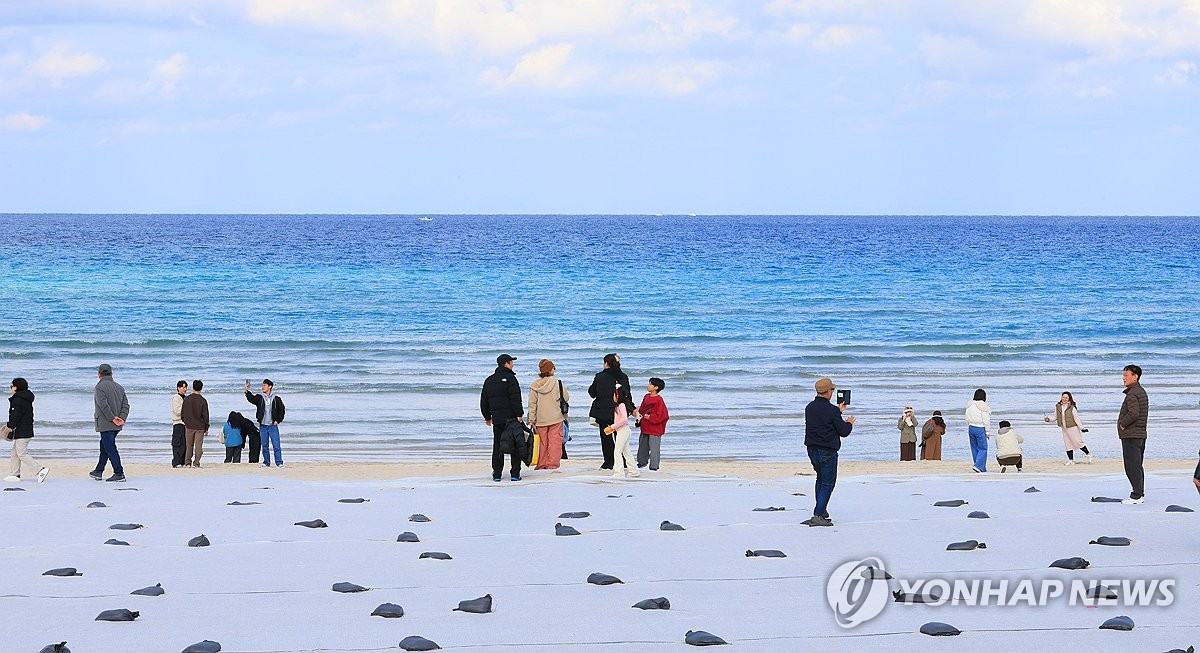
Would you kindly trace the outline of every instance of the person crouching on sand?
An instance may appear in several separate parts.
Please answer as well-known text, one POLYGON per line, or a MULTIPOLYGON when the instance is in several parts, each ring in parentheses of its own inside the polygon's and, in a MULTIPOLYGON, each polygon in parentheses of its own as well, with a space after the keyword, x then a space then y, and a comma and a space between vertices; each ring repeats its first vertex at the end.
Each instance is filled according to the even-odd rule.
POLYGON ((226 450, 224 463, 240 463, 242 451, 245 444, 245 439, 240 428, 242 417, 237 411, 231 411, 226 422, 222 428, 222 442, 226 450))
MULTIPOLYGON (((614 452, 621 457, 625 469, 616 469, 612 475, 615 479, 625 476, 636 477, 640 475, 637 469, 636 462, 631 452, 629 444, 631 437, 631 430, 626 406, 622 398, 621 385, 617 384, 613 397, 615 406, 612 424, 605 427, 604 433, 614 437, 614 452)), ((614 464, 617 458, 614 454, 614 464)))
MULTIPOLYGON (((1086 456, 1084 462, 1091 463, 1094 458, 1084 443, 1082 433, 1087 431, 1083 426, 1080 420, 1075 402, 1071 393, 1064 391, 1061 395, 1061 401, 1055 405, 1055 417, 1053 421, 1061 428, 1067 458, 1066 465, 1074 465, 1074 449, 1080 449, 1086 456)), ((1048 423, 1052 421, 1050 417, 1045 417, 1044 421, 1048 423)))
POLYGON ((1021 444, 1025 440, 1016 430, 1012 428, 1010 422, 1002 419, 999 423, 999 428, 996 440, 997 448, 997 462, 1001 467, 1001 473, 1006 473, 1006 466, 1015 466, 1018 472, 1022 471, 1023 458, 1021 444))

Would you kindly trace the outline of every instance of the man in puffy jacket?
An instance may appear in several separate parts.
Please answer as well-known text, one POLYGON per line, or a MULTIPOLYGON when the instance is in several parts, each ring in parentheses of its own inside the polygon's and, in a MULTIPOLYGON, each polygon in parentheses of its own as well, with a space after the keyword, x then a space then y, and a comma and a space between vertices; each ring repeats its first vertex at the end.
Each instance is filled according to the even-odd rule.
MULTIPOLYGON (((501 443, 505 428, 509 421, 515 419, 520 421, 524 413, 520 387, 513 369, 513 362, 518 359, 508 354, 502 354, 497 359, 497 369, 484 381, 481 392, 480 407, 485 423, 493 428, 492 471, 492 479, 497 482, 501 480, 505 454, 502 450, 501 443)), ((521 481, 521 455, 519 451, 513 451, 509 454, 511 459, 510 479, 514 481, 521 481)))
POLYGON ((1130 497, 1123 500, 1123 503, 1132 505, 1144 503, 1144 472, 1143 463, 1147 434, 1148 400, 1147 394, 1140 384, 1142 369, 1136 365, 1127 365, 1123 370, 1123 380, 1125 397, 1118 416, 1117 429, 1121 444, 1125 471, 1131 485, 1130 497))

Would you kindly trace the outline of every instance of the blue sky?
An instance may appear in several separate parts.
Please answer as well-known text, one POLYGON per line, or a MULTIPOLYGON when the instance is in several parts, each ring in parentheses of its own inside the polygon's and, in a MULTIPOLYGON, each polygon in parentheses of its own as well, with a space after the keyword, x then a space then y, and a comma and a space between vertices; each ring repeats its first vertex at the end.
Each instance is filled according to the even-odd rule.
POLYGON ((681 0, 5 0, 0 3, 0 212, 54 212, 1025 214, 1200 214, 1196 177, 1200 137, 1200 0, 780 0, 756 2, 681 0))

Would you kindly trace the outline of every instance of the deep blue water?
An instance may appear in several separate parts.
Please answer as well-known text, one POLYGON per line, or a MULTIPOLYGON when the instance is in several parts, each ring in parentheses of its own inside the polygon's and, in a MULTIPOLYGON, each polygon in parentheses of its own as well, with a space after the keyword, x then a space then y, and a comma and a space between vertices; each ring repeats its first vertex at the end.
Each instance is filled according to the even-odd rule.
MULTIPOLYGON (((1058 429, 1039 423, 1063 389, 1075 391, 1093 450, 1118 454, 1112 423, 1121 398, 1121 367, 1132 361, 1144 366, 1152 407, 1150 457, 1193 457, 1200 443, 1200 321, 1198 307, 1200 221, 1188 218, 996 217, 515 216, 436 216, 428 223, 411 216, 102 216, 0 215, 0 374, 27 377, 37 395, 38 452, 80 456, 93 450, 90 391, 98 362, 109 362, 130 393, 133 411, 122 445, 137 459, 169 453, 169 396, 177 379, 203 378, 214 415, 251 408, 239 395, 243 380, 271 377, 289 406, 284 452, 294 459, 381 459, 482 456, 491 443, 478 411, 478 385, 502 351, 518 356, 517 373, 525 385, 534 378, 539 357, 552 358, 575 397, 573 413, 586 414, 585 390, 604 353, 618 351, 636 386, 652 375, 665 377, 672 416, 663 457, 803 458, 802 410, 816 378, 825 374, 853 390, 859 425, 843 451, 846 458, 893 458, 899 409, 910 402, 922 418, 937 407, 951 419, 945 455, 967 457, 962 410, 975 387, 985 387, 997 419, 1010 419, 1027 435, 1027 455, 1062 455, 1058 429)), ((577 457, 598 457, 596 439, 580 421, 572 451, 577 457)))

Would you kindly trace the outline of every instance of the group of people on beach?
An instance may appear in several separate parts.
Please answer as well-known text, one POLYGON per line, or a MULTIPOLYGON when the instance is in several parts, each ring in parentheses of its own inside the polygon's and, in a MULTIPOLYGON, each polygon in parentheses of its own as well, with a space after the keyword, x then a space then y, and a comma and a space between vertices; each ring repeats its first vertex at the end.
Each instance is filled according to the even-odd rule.
MULTIPOLYGON (((836 482, 838 453, 842 439, 852 434, 855 417, 842 418, 846 403, 834 405, 831 401, 836 386, 830 378, 822 378, 815 382, 816 397, 805 408, 805 442, 811 463, 816 473, 814 510, 811 518, 803 523, 812 526, 831 526, 828 504, 836 482)), ((1132 491, 1121 503, 1135 505, 1145 502, 1144 459, 1148 418, 1148 397, 1140 382, 1142 368, 1132 364, 1123 368, 1124 397, 1117 420, 1116 428, 1122 447, 1123 464, 1132 491)), ((991 411, 986 402, 986 391, 978 388, 965 409, 974 473, 985 473, 990 433, 991 411)), ((1069 465, 1074 464, 1073 450, 1080 449, 1090 463, 1093 457, 1082 441, 1083 427, 1071 392, 1063 392, 1055 410, 1055 421, 1062 430, 1069 465)), ((1006 420, 1001 420, 997 434, 997 461, 1003 473, 1008 466, 1015 466, 1019 472, 1022 467, 1021 443, 1025 440, 1006 420)), ((911 406, 907 406, 897 425, 901 433, 901 460, 912 460, 916 423, 911 406)), ((940 459, 940 439, 945 431, 944 420, 934 442, 940 459)), ((1200 463, 1192 480, 1200 491, 1200 463)), ((934 416, 923 428, 923 442, 930 423, 941 416, 936 410, 934 416)), ((1043 420, 1048 423, 1052 420, 1047 415, 1043 420)))
MULTIPOLYGON (((972 454, 973 472, 986 473, 988 441, 991 437, 990 425, 992 413, 986 402, 986 390, 976 389, 964 412, 972 454)), ((1083 441, 1083 434, 1089 431, 1083 427, 1072 392, 1064 391, 1055 407, 1055 418, 1043 417, 1046 423, 1054 422, 1061 428, 1067 459, 1065 465, 1075 465, 1075 450, 1081 451, 1085 457, 1082 462, 1092 463, 1093 455, 1083 441)), ((996 458, 1003 474, 1012 465, 1019 472, 1023 467, 1023 449, 1024 437, 1006 420, 1000 420, 996 434, 996 458)), ((942 439, 947 429, 940 410, 934 410, 931 418, 922 425, 919 444, 921 460, 941 460, 942 439)), ((896 424, 900 434, 900 461, 915 461, 918 446, 917 423, 912 406, 906 406, 896 424)))
MULTIPOLYGON (((566 443, 569 439, 570 392, 555 375, 556 367, 550 359, 541 359, 538 364, 539 376, 531 385, 529 396, 529 423, 525 425, 521 389, 513 368, 516 357, 503 353, 496 359, 497 369, 483 381, 480 398, 480 409, 485 423, 493 428, 492 479, 497 482, 502 480, 505 456, 510 458, 510 480, 521 481, 521 463, 535 460, 534 469, 557 470, 567 454, 566 443)), ((620 358, 615 352, 603 356, 603 369, 597 373, 588 389, 592 402, 589 412, 589 423, 598 429, 603 460, 600 470, 613 470, 613 477, 638 476, 642 468, 658 471, 661 461, 661 441, 670 415, 661 394, 666 382, 655 376, 648 380, 646 393, 640 405, 634 406, 630 380, 621 369, 620 358), (633 426, 640 429, 637 456, 633 455, 630 448, 633 426), (623 467, 616 470, 616 457, 619 453, 623 467)))
MULTIPOLYGON (((250 443, 249 463, 257 463, 260 442, 264 467, 270 467, 269 447, 273 447, 275 466, 283 467, 278 427, 285 417, 285 406, 281 398, 273 393, 274 382, 264 378, 261 394, 251 392, 248 379, 245 386, 245 399, 256 407, 256 424, 233 410, 222 428, 222 442, 226 450, 225 463, 239 462, 246 442, 250 443)), ((92 479, 123 483, 126 479, 116 439, 128 419, 130 406, 125 390, 113 377, 113 368, 108 363, 97 367, 98 380, 94 389, 94 424, 99 436, 99 456, 96 466, 89 474, 92 479), (112 473, 107 479, 103 476, 111 463, 112 473)), ((188 393, 189 383, 180 379, 171 401, 172 438, 172 468, 200 468, 204 441, 211 427, 208 401, 203 395, 204 382, 198 379, 191 383, 192 393, 188 393)), ((33 395, 25 378, 13 378, 8 422, 0 428, 4 438, 13 442, 10 473, 4 480, 8 482, 21 482, 24 473, 35 474, 39 484, 46 479, 49 469, 36 463, 28 451, 29 440, 34 437, 33 395)))

